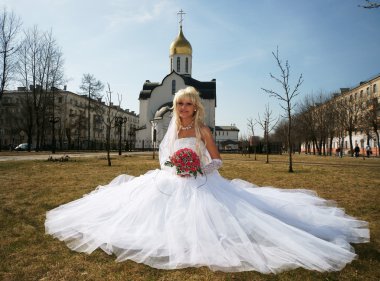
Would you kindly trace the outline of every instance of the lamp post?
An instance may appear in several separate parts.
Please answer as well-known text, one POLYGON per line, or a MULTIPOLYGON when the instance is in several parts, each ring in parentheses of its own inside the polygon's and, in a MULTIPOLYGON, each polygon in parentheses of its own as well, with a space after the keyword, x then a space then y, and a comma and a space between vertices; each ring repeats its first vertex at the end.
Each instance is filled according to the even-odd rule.
POLYGON ((55 134, 55 123, 59 122, 60 121, 60 117, 57 117, 53 115, 49 117, 49 121, 52 125, 52 153, 55 154, 56 143, 55 134))
POLYGON ((157 122, 154 120, 151 121, 152 127, 152 139, 153 155, 153 159, 155 159, 155 148, 156 144, 157 130, 156 131, 157 126, 157 122))
POLYGON ((266 163, 269 163, 269 150, 268 135, 268 122, 266 121, 264 121, 264 134, 266 145, 266 163))
POLYGON ((123 123, 127 122, 127 118, 125 117, 115 117, 115 126, 117 126, 119 130, 119 155, 123 154, 121 152, 121 131, 123 123))
POLYGON ((135 134, 135 129, 134 127, 130 127, 130 129, 128 133, 129 139, 129 151, 132 151, 132 145, 135 134))

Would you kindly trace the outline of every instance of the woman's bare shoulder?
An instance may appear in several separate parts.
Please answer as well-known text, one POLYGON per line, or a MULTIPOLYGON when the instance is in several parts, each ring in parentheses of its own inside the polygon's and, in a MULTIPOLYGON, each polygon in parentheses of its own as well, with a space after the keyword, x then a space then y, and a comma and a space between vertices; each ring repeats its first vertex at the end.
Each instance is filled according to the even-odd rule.
POLYGON ((211 131, 209 127, 203 124, 202 125, 200 128, 200 131, 203 138, 207 138, 212 136, 212 135, 211 131))

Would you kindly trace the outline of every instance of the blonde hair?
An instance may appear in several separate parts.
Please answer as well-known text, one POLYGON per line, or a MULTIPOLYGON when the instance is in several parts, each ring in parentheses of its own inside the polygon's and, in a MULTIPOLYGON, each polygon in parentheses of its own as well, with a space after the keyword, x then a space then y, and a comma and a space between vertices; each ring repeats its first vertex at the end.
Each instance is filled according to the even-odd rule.
POLYGON ((205 110, 203 105, 198 91, 193 87, 189 86, 184 89, 179 90, 175 95, 173 102, 173 112, 175 119, 177 130, 177 134, 181 127, 181 122, 180 118, 178 114, 178 110, 177 103, 181 101, 186 98, 191 100, 191 101, 195 107, 196 111, 194 112, 193 117, 195 133, 197 141, 197 146, 202 140, 201 129, 204 125, 205 110))

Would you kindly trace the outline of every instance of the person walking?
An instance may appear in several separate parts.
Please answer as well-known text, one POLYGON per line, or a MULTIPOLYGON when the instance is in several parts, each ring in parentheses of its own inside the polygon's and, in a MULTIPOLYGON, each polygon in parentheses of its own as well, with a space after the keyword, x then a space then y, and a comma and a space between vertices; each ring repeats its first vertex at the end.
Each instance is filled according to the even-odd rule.
POLYGON ((366 152, 367 158, 369 158, 371 154, 371 148, 369 144, 367 144, 366 148, 366 152))
POLYGON ((357 143, 354 149, 355 157, 358 158, 360 153, 360 149, 358 145, 357 143))

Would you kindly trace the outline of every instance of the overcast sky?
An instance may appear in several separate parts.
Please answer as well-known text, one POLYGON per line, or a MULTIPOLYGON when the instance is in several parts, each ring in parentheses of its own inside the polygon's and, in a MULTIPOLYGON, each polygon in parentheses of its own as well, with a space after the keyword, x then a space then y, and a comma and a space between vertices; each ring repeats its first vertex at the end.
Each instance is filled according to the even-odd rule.
MULTIPOLYGON (((24 30, 36 25, 42 31, 52 31, 64 54, 68 90, 79 93, 79 87, 83 73, 90 73, 103 82, 110 83, 115 99, 118 92, 122 97, 122 107, 139 112, 138 96, 145 80, 160 82, 169 72, 169 46, 178 34, 178 20, 177 13, 181 8, 186 12, 182 30, 193 47, 193 78, 202 81, 217 80, 217 96, 216 125, 236 124, 243 135, 247 133, 247 118, 257 119, 258 114, 263 115, 266 103, 273 111, 273 117, 281 113, 278 101, 265 95, 261 88, 279 89, 268 73, 279 74, 278 70, 271 52, 279 48, 281 59, 290 61, 292 86, 302 72, 305 81, 300 89, 302 97, 313 93, 338 91, 341 87, 352 87, 360 82, 380 73, 380 9, 369 10, 357 7, 365 0, 320 0, 316 1, 296 0, 208 0, 54 0, 0 0, 0 5, 13 12, 22 19, 24 30)), ((257 134, 263 134, 257 126, 257 134)))

